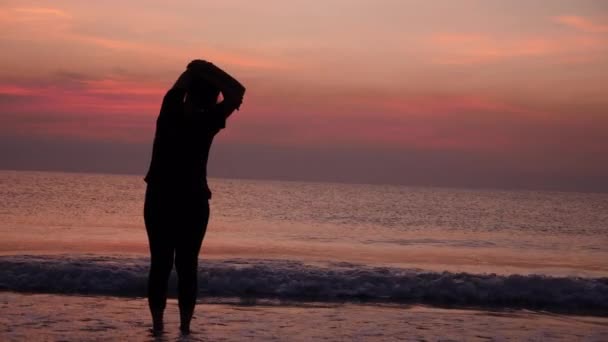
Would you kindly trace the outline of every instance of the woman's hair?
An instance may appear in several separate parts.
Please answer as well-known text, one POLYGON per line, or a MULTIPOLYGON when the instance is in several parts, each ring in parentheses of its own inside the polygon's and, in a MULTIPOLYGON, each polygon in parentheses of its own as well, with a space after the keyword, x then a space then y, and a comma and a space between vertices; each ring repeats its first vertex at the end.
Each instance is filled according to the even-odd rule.
POLYGON ((220 93, 220 90, 216 87, 208 82, 200 79, 195 79, 192 83, 188 92, 187 96, 192 98, 190 100, 196 103, 204 106, 208 105, 212 105, 216 104, 220 93))

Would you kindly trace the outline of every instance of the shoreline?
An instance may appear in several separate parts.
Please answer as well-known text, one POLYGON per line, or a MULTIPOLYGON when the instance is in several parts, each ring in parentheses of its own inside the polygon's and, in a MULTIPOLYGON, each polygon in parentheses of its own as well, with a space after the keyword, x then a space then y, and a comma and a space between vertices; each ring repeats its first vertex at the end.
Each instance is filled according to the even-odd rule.
MULTIPOLYGON (((309 303, 314 302, 331 303, 419 305, 428 305, 439 308, 470 308, 486 310, 523 309, 563 314, 608 317, 608 278, 554 277, 542 275, 510 275, 439 272, 417 269, 381 267, 340 262, 317 265, 296 260, 252 259, 236 259, 203 260, 199 266, 199 296, 213 303, 236 299, 244 302, 309 303)), ((23 256, 0 257, 0 265, 3 271, 0 283, 0 290, 22 293, 41 293, 110 296, 133 298, 145 296, 149 259, 145 257, 122 257, 85 255, 23 256)), ((174 272, 169 281, 169 295, 175 295, 177 279, 174 272)))
MULTIPOLYGON (((197 306, 225 306, 237 308, 255 307, 262 308, 288 308, 317 309, 347 307, 363 307, 383 309, 442 311, 448 312, 458 312, 486 314, 492 316, 504 316, 522 314, 554 316, 577 318, 604 321, 608 328, 608 313, 604 313, 580 311, 575 312, 554 310, 536 310, 523 307, 488 307, 471 305, 467 306, 398 302, 382 301, 350 300, 321 302, 317 301, 290 299, 289 300, 269 298, 239 297, 206 297, 198 295, 197 306)), ((20 296, 54 296, 72 298, 87 298, 93 300, 146 301, 146 297, 138 296, 68 293, 50 292, 46 293, 30 291, 24 291, 4 290, 0 289, 0 298, 5 294, 20 296)), ((168 303, 173 302, 177 306, 177 295, 171 294, 167 296, 168 303)))
MULTIPOLYGON (((374 306, 358 304, 291 305, 211 304, 202 302, 198 305, 193 322, 193 334, 182 340, 194 341, 213 340, 237 341, 242 340, 306 341, 327 340, 360 340, 373 341, 404 340, 408 341, 448 339, 469 341, 497 339, 564 341, 580 340, 599 341, 608 339, 608 317, 572 316, 543 313, 526 310, 485 311, 466 309, 446 309, 423 306, 374 306)), ((0 337, 7 341, 27 340, 33 338, 37 340, 119 340, 150 341, 157 340, 147 332, 150 324, 146 300, 142 298, 126 298, 70 295, 22 294, 11 292, 0 292, 1 313, 0 318, 0 337)), ((165 316, 167 330, 162 338, 179 339, 177 302, 169 298, 165 316)))

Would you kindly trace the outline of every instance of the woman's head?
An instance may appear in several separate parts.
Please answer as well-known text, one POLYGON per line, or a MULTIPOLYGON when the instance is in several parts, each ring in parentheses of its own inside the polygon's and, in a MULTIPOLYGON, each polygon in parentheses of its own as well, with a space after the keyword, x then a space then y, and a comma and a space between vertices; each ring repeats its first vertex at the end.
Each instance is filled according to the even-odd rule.
POLYGON ((196 110, 202 110, 210 108, 217 103, 218 98, 220 93, 220 90, 206 81, 199 79, 195 79, 190 86, 186 96, 186 102, 196 110))

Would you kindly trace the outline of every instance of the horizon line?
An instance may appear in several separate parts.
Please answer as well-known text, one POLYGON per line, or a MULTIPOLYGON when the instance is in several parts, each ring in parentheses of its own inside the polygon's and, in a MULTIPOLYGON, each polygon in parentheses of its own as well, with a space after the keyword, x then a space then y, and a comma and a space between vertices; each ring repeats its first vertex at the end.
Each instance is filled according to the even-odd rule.
MULTIPOLYGON (((378 186, 393 186, 411 188, 429 188, 476 191, 490 192, 495 191, 520 192, 533 192, 556 193, 579 194, 608 195, 608 190, 589 191, 554 189, 548 189, 525 187, 498 187, 476 186, 472 185, 468 186, 458 186, 436 185, 428 184, 424 185, 418 184, 394 183, 381 183, 359 182, 332 180, 322 180, 287 178, 282 179, 258 177, 245 178, 241 177, 221 176, 208 176, 208 179, 237 180, 248 181, 283 182, 292 183, 330 184, 349 185, 378 186)), ((35 169, 31 168, 15 169, 0 168, 0 172, 21 172, 44 173, 69 174, 80 174, 114 176, 141 176, 142 183, 146 183, 144 180, 145 172, 141 173, 127 172, 107 172, 91 170, 80 170, 78 171, 72 170, 35 169)))

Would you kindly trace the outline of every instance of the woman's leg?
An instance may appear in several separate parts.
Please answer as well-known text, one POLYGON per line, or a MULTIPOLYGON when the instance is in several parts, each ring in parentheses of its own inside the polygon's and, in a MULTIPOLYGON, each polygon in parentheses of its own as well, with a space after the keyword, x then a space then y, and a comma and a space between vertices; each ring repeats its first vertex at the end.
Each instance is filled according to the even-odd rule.
POLYGON ((175 245, 174 247, 173 238, 169 233, 169 208, 163 208, 160 204, 163 195, 155 190, 148 187, 144 207, 144 216, 151 257, 150 270, 148 280, 148 302, 153 321, 154 330, 159 331, 163 331, 163 314, 166 304, 168 284, 168 280, 173 266, 175 245))
POLYGON ((189 333, 190 322, 193 314, 198 292, 198 256, 206 230, 209 218, 209 208, 208 199, 192 201, 193 206, 189 208, 189 212, 184 215, 178 241, 176 241, 175 260, 176 269, 178 276, 178 298, 181 324, 180 329, 185 333, 189 333))

